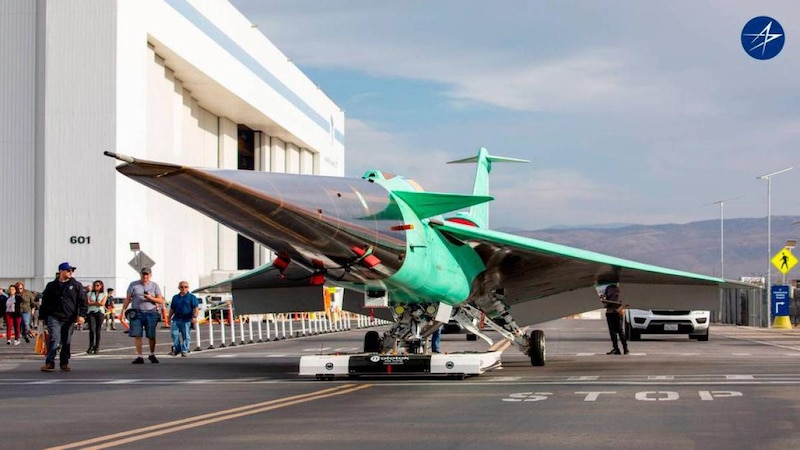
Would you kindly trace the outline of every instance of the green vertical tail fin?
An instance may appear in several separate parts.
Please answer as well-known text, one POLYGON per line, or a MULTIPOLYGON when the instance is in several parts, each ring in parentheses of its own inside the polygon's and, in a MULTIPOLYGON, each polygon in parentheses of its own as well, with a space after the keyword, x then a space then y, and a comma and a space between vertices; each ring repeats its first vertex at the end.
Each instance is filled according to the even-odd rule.
MULTIPOLYGON (((496 156, 491 156, 486 148, 481 147, 477 156, 467 158, 448 162, 448 164, 465 163, 476 163, 477 167, 472 194, 478 196, 489 196, 489 175, 492 169, 492 163, 498 162, 505 162, 528 163, 528 160, 496 156)), ((471 206, 469 213, 472 220, 479 226, 483 228, 488 228, 489 222, 489 218, 488 203, 471 206)))

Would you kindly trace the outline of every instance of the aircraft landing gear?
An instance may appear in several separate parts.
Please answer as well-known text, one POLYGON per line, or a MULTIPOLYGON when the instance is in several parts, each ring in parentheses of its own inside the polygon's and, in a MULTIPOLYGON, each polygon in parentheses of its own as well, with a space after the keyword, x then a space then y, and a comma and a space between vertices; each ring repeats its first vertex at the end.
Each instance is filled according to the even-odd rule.
MULTIPOLYGON (((462 304, 459 311, 454 318, 466 328, 482 338, 482 332, 476 328, 468 320, 481 318, 481 312, 485 311, 487 316, 501 319, 488 320, 484 322, 485 326, 499 333, 506 339, 510 340, 515 347, 523 354, 530 357, 532 366, 544 366, 546 361, 546 345, 544 331, 535 329, 529 336, 524 330, 518 326, 510 313, 510 308, 501 301, 503 297, 502 290, 498 289, 493 295, 487 297, 488 301, 482 302, 485 309, 481 310, 469 304, 462 304), (464 315, 469 319, 464 319, 460 314, 464 315)), ((486 337, 487 342, 492 342, 486 337)))
POLYGON ((530 341, 529 354, 532 366, 544 366, 546 359, 546 344, 544 332, 541 330, 535 330, 531 332, 530 341))

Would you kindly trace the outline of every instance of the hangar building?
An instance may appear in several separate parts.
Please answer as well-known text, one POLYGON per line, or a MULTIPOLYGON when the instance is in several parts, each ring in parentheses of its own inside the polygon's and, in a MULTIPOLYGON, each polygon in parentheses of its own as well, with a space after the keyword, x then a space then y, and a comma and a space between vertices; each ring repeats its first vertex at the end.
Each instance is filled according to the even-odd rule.
POLYGON ((0 236, 0 282, 4 286, 19 279, 36 291, 53 278, 59 263, 66 260, 78 268, 74 276, 84 282, 100 278, 122 296, 129 282, 138 279, 132 248, 140 247, 139 261, 154 260, 153 277, 169 299, 184 278, 195 288, 270 261, 269 251, 207 218, 115 172, 116 161, 102 154, 108 150, 144 159, 197 166, 325 175, 344 175, 344 112, 309 79, 229 2, 216 0, 3 0, 0 5, 0 150, 0 207, 4 213, 0 236))

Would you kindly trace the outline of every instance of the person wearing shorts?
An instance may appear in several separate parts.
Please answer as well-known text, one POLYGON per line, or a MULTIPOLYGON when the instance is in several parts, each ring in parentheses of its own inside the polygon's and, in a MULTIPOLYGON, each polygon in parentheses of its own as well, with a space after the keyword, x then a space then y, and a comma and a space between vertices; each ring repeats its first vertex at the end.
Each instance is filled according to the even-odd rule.
POLYGON ((132 364, 144 364, 142 339, 145 335, 148 339, 150 353, 148 357, 151 363, 160 363, 155 355, 156 339, 156 327, 159 320, 159 305, 164 305, 165 301, 159 285, 151 280, 151 270, 143 267, 140 280, 133 282, 129 285, 122 309, 129 322, 129 336, 134 338, 135 348, 137 355, 132 364), (132 310, 126 311, 130 304, 132 310))

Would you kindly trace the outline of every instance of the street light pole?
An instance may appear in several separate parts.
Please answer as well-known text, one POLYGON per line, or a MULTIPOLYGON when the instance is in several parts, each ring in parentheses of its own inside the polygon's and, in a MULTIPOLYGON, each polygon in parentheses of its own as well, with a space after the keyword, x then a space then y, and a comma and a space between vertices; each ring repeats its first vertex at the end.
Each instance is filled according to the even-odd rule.
POLYGON ((713 202, 707 205, 711 205, 720 204, 720 261, 721 265, 720 269, 720 278, 724 278, 724 206, 725 202, 735 200, 741 198, 745 196, 744 194, 734 197, 730 198, 713 202))
POLYGON ((757 179, 766 179, 768 186, 768 214, 767 218, 768 226, 767 251, 768 249, 767 261, 768 269, 766 283, 767 311, 767 327, 771 329, 771 306, 770 302, 771 290, 771 260, 772 256, 771 245, 771 180, 774 175, 783 173, 793 169, 793 167, 789 167, 784 169, 757 177, 757 179))

